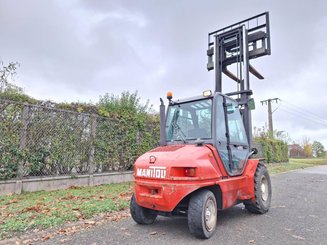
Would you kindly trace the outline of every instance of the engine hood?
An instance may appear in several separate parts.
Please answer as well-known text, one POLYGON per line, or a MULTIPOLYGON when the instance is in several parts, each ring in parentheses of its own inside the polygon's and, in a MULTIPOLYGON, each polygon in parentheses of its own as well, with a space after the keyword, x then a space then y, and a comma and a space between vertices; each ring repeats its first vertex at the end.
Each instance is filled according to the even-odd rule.
POLYGON ((170 145, 168 146, 162 146, 145 153, 136 160, 134 168, 134 174, 135 178, 158 179, 178 179, 183 176, 183 169, 188 168, 196 168, 196 176, 193 178, 200 179, 217 178, 221 175, 218 169, 217 163, 210 149, 205 145, 201 146, 191 145, 170 145))

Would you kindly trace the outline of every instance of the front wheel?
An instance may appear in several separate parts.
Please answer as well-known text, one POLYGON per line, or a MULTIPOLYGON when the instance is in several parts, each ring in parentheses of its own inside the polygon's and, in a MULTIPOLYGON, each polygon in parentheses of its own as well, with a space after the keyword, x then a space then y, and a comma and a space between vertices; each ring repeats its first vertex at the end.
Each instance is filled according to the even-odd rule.
POLYGON ((148 225, 152 224, 155 220, 157 216, 157 212, 153 210, 142 207, 137 204, 135 197, 135 195, 133 194, 131 199, 130 206, 130 212, 132 217, 135 222, 139 224, 148 225))
POLYGON ((244 202, 245 206, 245 208, 249 211, 253 213, 262 214, 268 212, 271 203, 272 191, 270 177, 267 168, 261 163, 259 163, 257 167, 256 172, 254 178, 255 198, 254 202, 253 202, 249 200, 244 202))
POLYGON ((216 199, 214 195, 211 191, 207 190, 202 190, 193 194, 190 200, 188 210, 188 224, 190 232, 194 235, 199 238, 204 238, 206 239, 211 237, 214 233, 216 229, 217 217, 217 208, 216 199))

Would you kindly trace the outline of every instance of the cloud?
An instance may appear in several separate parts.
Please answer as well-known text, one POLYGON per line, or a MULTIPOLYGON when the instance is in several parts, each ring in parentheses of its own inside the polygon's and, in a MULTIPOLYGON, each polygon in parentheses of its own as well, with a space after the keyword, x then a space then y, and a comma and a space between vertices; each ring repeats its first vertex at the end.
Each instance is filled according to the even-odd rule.
MULTIPOLYGON (((245 2, 198 1, 131 1, 125 0, 107 1, 97 0, 51 1, 33 0, 29 1, 3 0, 0 4, 0 22, 3 23, 0 38, 0 58, 6 62, 17 61, 21 64, 17 83, 26 89, 26 92, 37 98, 58 101, 97 101, 98 97, 106 92, 118 94, 125 90, 133 91, 137 90, 144 101, 149 98, 151 103, 159 105, 159 97, 164 97, 167 90, 173 90, 175 98, 192 97, 207 89, 214 89, 213 73, 206 70, 207 33, 256 14, 269 10, 271 23, 272 54, 250 62, 265 76, 265 80, 259 81, 251 76, 251 84, 257 104, 257 109, 253 113, 254 120, 253 125, 262 126, 267 120, 266 107, 260 105, 259 100, 278 97, 325 119, 327 118, 327 110, 322 109, 326 103, 325 68, 327 53, 325 45, 327 41, 327 19, 326 15, 327 1, 317 0, 314 4, 309 1, 258 1, 245 2)), ((281 106, 274 114, 276 129, 288 131, 294 139, 305 133, 318 137, 327 144, 327 138, 323 125, 293 115, 281 106)), ((223 86, 226 90, 236 89, 234 82, 225 79, 223 86)))

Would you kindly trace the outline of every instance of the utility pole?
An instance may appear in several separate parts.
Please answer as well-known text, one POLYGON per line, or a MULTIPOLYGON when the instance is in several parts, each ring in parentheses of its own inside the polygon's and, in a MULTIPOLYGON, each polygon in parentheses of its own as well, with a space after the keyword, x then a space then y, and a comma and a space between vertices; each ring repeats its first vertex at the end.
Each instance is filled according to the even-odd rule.
POLYGON ((272 112, 271 102, 276 101, 274 102, 278 103, 279 98, 272 98, 274 99, 269 99, 261 101, 260 101, 262 105, 268 105, 268 130, 271 134, 272 137, 273 135, 273 121, 272 116, 273 110, 272 112))

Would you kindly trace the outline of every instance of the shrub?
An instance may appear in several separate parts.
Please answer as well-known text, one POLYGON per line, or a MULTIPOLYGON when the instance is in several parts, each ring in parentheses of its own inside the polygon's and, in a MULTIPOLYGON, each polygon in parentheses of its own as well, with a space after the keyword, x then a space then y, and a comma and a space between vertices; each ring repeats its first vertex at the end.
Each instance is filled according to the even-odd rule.
POLYGON ((262 150, 263 151, 258 154, 262 157, 265 158, 267 163, 278 162, 288 162, 288 147, 287 143, 281 140, 277 139, 269 138, 271 137, 261 136, 263 137, 258 137, 254 138, 254 140, 255 144, 259 144, 259 145, 262 150))

